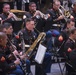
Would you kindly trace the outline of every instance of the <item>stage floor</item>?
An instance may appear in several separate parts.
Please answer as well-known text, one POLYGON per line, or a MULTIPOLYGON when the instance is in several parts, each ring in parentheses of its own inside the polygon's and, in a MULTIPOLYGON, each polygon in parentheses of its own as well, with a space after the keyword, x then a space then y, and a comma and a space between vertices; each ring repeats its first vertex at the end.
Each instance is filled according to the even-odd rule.
MULTIPOLYGON (((54 63, 53 65, 52 63, 52 66, 50 70, 51 70, 51 72, 46 74, 49 75, 62 75, 59 67, 58 63, 54 63)), ((33 74, 34 75, 35 75, 35 66, 31 66, 31 70, 33 74)), ((64 64, 65 63, 60 63, 62 69, 63 71, 64 64)), ((65 70, 64 68, 63 75, 65 75, 65 70)))

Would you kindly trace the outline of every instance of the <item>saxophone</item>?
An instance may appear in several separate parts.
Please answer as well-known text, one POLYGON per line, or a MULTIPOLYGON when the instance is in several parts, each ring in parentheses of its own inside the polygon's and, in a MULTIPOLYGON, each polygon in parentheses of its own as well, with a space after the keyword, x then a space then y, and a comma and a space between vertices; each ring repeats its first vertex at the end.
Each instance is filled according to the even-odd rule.
POLYGON ((30 56, 32 52, 36 46, 39 42, 42 43, 40 41, 45 38, 46 34, 43 32, 41 32, 38 36, 37 38, 27 51, 25 53, 30 59, 30 56), (29 56, 29 54, 30 54, 30 55, 29 56))

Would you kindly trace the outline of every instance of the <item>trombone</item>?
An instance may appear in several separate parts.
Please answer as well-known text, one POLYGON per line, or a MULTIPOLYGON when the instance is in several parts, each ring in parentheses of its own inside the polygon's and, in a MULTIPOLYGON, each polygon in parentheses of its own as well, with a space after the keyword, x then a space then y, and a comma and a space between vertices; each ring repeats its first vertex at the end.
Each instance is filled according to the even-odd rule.
POLYGON ((68 17, 69 19, 71 15, 71 13, 67 10, 61 5, 60 4, 61 9, 59 7, 59 13, 64 16, 65 21, 67 21, 68 17), (61 8, 62 9, 64 10, 62 12, 61 8))
POLYGON ((64 7, 60 5, 60 7, 64 10, 64 14, 68 19, 71 15, 71 14, 68 9, 67 11, 64 7))

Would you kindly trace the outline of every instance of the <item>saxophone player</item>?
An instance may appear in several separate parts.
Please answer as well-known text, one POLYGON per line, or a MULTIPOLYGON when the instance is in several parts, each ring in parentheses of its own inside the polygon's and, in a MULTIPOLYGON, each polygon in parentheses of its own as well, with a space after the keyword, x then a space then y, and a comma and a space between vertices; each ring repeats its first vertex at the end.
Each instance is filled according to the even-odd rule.
POLYGON ((16 15, 12 13, 10 13, 10 5, 6 3, 4 4, 3 5, 3 11, 1 15, 0 13, 0 16, 1 20, 2 18, 1 23, 6 22, 10 22, 16 20, 14 16, 16 15))
MULTIPOLYGON (((24 42, 25 42, 25 44, 30 45, 31 46, 33 43, 36 40, 38 34, 35 31, 34 29, 35 28, 35 23, 33 19, 27 19, 25 23, 25 28, 20 31, 23 33, 24 42)), ((51 55, 48 53, 46 53, 44 58, 44 62, 42 63, 43 66, 40 67, 40 65, 39 64, 36 65, 36 72, 35 72, 35 75, 41 75, 43 73, 43 75, 46 75, 46 73, 48 73, 50 71, 50 67, 51 67, 51 55), (44 68, 44 66, 46 67, 44 68), (44 63, 44 62, 46 62, 44 63), (41 68, 42 67, 42 68, 41 68)), ((36 51, 37 51, 37 45, 36 47, 35 50, 33 50, 34 53, 33 56, 31 57, 31 59, 27 59, 29 61, 29 64, 31 64, 30 61, 34 60, 34 58, 36 54, 36 51), (34 56, 34 57, 33 56, 34 56)), ((26 48, 26 53, 29 48, 26 48)), ((30 69, 29 69, 29 72, 30 72, 30 69)))

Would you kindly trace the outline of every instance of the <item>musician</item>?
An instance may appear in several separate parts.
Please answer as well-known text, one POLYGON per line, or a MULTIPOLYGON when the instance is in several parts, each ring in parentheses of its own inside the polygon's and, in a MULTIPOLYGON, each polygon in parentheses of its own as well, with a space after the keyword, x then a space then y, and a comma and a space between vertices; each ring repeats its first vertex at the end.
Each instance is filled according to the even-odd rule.
POLYGON ((14 21, 15 19, 12 12, 11 14, 10 11, 10 5, 6 3, 4 4, 3 5, 3 11, 1 15, 0 13, 1 23, 14 21))
POLYGON ((63 55, 64 49, 64 45, 66 41, 69 37, 70 32, 74 27, 75 29, 75 21, 70 19, 68 19, 66 24, 64 30, 61 31, 59 36, 57 37, 55 42, 55 46, 60 47, 63 42, 64 42, 64 43, 60 49, 59 54, 64 57, 64 53, 63 55))
MULTIPOLYGON (((34 21, 30 19, 26 21, 25 28, 20 31, 19 32, 18 34, 20 34, 21 31, 23 34, 23 36, 25 44, 30 45, 32 44, 36 37, 36 33, 34 31, 34 21)), ((27 62, 28 66, 25 67, 28 69, 26 69, 28 73, 31 73, 30 66, 30 62, 27 58, 27 62)), ((29 47, 26 47, 26 51, 28 48, 29 47)))
MULTIPOLYGON (((7 51, 5 53, 6 53, 6 55, 8 55, 8 56, 11 55, 11 52, 13 52, 15 55, 19 55, 17 50, 16 50, 16 46, 13 45, 15 47, 15 50, 13 50, 12 46, 11 46, 11 43, 13 43, 14 44, 14 40, 12 34, 13 33, 13 28, 12 28, 12 25, 10 23, 5 23, 0 27, 0 32, 5 32, 7 35, 9 40, 7 43, 5 50, 7 51), (12 42, 10 43, 10 42, 12 42)), ((17 65, 15 70, 11 72, 19 75, 20 74, 20 75, 24 75, 23 71, 19 65, 17 65)), ((10 61, 8 61, 9 63, 16 60, 16 59, 11 59, 10 61)), ((24 57, 23 56, 20 56, 21 59, 23 59, 24 57)), ((13 58, 13 56, 10 57, 13 58)), ((10 59, 10 58, 9 58, 10 59)))
POLYGON ((61 4, 59 0, 53 0, 53 7, 47 10, 46 13, 50 15, 50 16, 47 20, 46 26, 47 24, 49 26, 48 29, 52 28, 56 29, 60 27, 53 27, 53 24, 57 24, 61 25, 61 23, 65 23, 64 18, 65 17, 61 14, 60 13, 59 8, 60 10, 60 6, 61 4))
POLYGON ((8 61, 9 60, 8 57, 6 56, 6 54, 5 54, 5 47, 7 43, 7 37, 6 34, 2 32, 0 32, 0 59, 1 61, 0 61, 0 75, 5 75, 9 73, 9 74, 15 74, 15 71, 17 70, 17 71, 19 71, 17 72, 16 75, 23 75, 23 74, 21 74, 21 71, 19 69, 16 69, 16 65, 20 64, 19 60, 17 60, 11 63, 8 63, 8 61), (14 71, 14 72, 13 71, 14 71), (19 73, 18 72, 19 72, 19 73))
MULTIPOLYGON (((47 14, 43 14, 41 11, 37 10, 37 8, 36 3, 32 2, 30 2, 29 5, 29 11, 25 13, 26 14, 22 17, 26 16, 24 17, 29 18, 33 18, 36 22, 36 27, 40 32, 44 31, 45 19, 44 15, 45 15, 47 14)), ((48 16, 47 15, 47 17, 48 17, 48 16)))
MULTIPOLYGON (((64 46, 65 53, 67 58, 66 59, 70 60, 70 58, 73 63, 74 61, 75 61, 73 55, 71 54, 72 57, 69 56, 71 52, 75 49, 76 49, 76 28, 75 28, 71 30, 69 37, 64 46)), ((71 72, 70 68, 67 67, 67 64, 66 67, 66 71, 67 69, 68 75, 70 75, 72 71, 71 72)), ((75 64, 76 63, 74 63, 74 64, 75 64)))
MULTIPOLYGON (((0 26, 0 30, 1 32, 5 32, 7 35, 9 39, 9 42, 8 42, 6 50, 7 50, 6 54, 9 54, 12 49, 11 45, 10 44, 11 41, 11 43, 12 43, 15 48, 15 52, 14 50, 15 55, 20 55, 21 60, 25 59, 25 56, 27 55, 23 54, 22 56, 21 52, 22 54, 21 50, 18 50, 17 46, 19 46, 17 44, 19 43, 15 43, 18 41, 19 37, 20 36, 13 35, 13 29, 11 24, 9 23, 4 23, 4 24, 0 26), (21 53, 19 54, 20 51, 21 53), (17 49, 17 50, 16 51, 16 49, 17 49)), ((26 64, 26 66, 30 67, 27 65, 29 65, 29 61, 27 59, 26 64)), ((21 71, 19 71, 23 73, 24 69, 22 72, 22 70, 19 66, 16 68, 21 69, 21 71)), ((16 71, 15 72, 16 74, 16 71)), ((20 73, 20 74, 21 74, 22 73, 20 73)))
MULTIPOLYGON (((35 39, 36 41, 37 35, 34 30, 35 24, 34 20, 30 19, 26 19, 28 20, 24 23, 26 24, 24 29, 20 31, 24 34, 23 35, 25 43, 25 44, 32 45, 34 41, 35 39)), ((39 64, 37 65, 36 66, 36 74, 34 75, 41 75, 39 74, 46 75, 46 73, 50 72, 51 62, 51 54, 47 53, 46 52, 44 59, 44 61, 42 65, 42 69, 39 64), (43 71, 42 72, 42 70, 43 70, 43 71)), ((36 50, 33 50, 34 55, 33 56, 35 56, 36 52, 36 51, 37 49, 35 47, 36 50)), ((31 60, 34 58, 32 56, 31 60)), ((26 50, 28 50, 27 47, 26 50)))
MULTIPOLYGON (((37 6, 36 6, 36 3, 32 2, 29 3, 29 12, 28 13, 25 13, 26 16, 27 18, 35 18, 35 17, 39 19, 39 18, 44 18, 45 19, 45 16, 44 16, 45 14, 42 13, 41 11, 37 10, 37 6), (39 16, 38 15, 39 15, 39 16), (37 16, 38 16, 38 17, 37 16)), ((47 15, 48 16, 48 15, 47 15)))
POLYGON ((64 30, 61 31, 61 35, 63 36, 64 40, 67 40, 69 36, 70 32, 71 29, 75 28, 75 21, 70 19, 68 19, 66 24, 64 30))
POLYGON ((28 18, 29 18, 33 17, 34 13, 36 10, 36 4, 33 2, 32 1, 29 5, 29 12, 24 14, 26 15, 25 16, 28 18))

